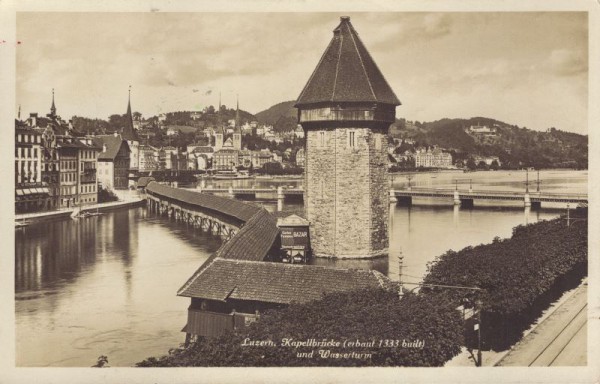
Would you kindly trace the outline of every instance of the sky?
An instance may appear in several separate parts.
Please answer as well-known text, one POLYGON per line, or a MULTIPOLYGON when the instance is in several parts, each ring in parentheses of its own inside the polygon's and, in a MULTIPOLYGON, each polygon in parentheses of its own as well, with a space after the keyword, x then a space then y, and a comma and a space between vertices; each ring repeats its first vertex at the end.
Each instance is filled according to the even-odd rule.
POLYGON ((332 31, 339 23, 339 16, 350 16, 354 27, 402 104, 397 109, 396 117, 429 122, 445 117, 452 118, 488 117, 536 130, 545 130, 550 127, 583 134, 588 134, 588 16, 583 12, 402 13, 398 12, 372 13, 100 13, 17 13, 17 45, 16 111, 21 104, 21 118, 32 112, 48 114, 54 87, 58 114, 67 120, 74 115, 107 119, 112 114, 122 114, 126 112, 128 87, 132 87, 132 108, 147 117, 168 111, 201 110, 209 105, 218 105, 220 93, 223 104, 234 108, 238 94, 241 109, 256 113, 282 101, 296 100, 332 37, 332 31))

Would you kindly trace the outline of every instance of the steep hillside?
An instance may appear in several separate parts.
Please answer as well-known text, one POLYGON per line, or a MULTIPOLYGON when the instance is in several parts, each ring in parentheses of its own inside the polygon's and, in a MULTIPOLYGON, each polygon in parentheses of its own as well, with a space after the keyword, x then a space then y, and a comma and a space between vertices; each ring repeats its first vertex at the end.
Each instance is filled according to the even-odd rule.
POLYGON ((271 125, 274 126, 274 130, 280 132, 288 131, 295 128, 297 123, 297 110, 293 106, 296 101, 288 101, 279 103, 267 109, 256 114, 257 121, 261 124, 271 125))
POLYGON ((476 117, 469 119, 443 119, 431 122, 413 124, 400 120, 393 124, 389 133, 398 138, 408 138, 414 140, 421 145, 437 145, 452 151, 456 158, 465 158, 472 155, 498 156, 503 163, 511 167, 525 166, 538 168, 559 167, 587 168, 588 156, 588 140, 587 136, 562 131, 552 128, 546 132, 535 131, 504 123, 494 119, 482 117, 476 117), (485 126, 493 130, 493 134, 479 135, 467 131, 472 126, 485 126))

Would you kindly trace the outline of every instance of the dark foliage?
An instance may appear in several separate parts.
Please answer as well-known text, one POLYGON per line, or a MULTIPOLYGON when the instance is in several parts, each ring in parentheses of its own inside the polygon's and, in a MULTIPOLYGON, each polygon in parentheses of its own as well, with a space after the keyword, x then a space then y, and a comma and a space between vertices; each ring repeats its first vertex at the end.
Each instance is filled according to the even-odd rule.
POLYGON ((463 335, 463 324, 458 312, 452 309, 444 299, 407 294, 400 300, 395 292, 379 290, 364 290, 366 291, 330 294, 317 301, 306 304, 293 304, 284 309, 265 313, 259 321, 237 334, 232 333, 210 340, 200 340, 189 347, 171 350, 168 356, 148 359, 136 364, 141 367, 158 366, 380 366, 440 366, 460 352, 463 335), (376 347, 307 347, 293 348, 279 345, 284 337, 301 341, 311 339, 322 340, 375 341, 376 347), (424 341, 424 348, 392 347, 379 347, 378 342, 386 339, 412 341, 424 341), (318 358, 318 349, 329 350, 333 353, 372 353, 369 358, 318 358), (245 338, 252 340, 272 340, 278 346, 262 347, 241 346, 245 338), (314 349, 315 356, 311 358, 297 358, 297 352, 309 352, 314 349))
POLYGON ((565 286, 574 286, 587 272, 587 210, 579 209, 572 213, 569 227, 564 216, 550 221, 544 221, 529 225, 515 227, 512 238, 504 240, 497 238, 490 244, 466 248, 458 252, 449 251, 428 266, 429 272, 423 283, 477 287, 485 289, 481 293, 424 288, 423 293, 445 297, 449 301, 459 305, 462 299, 482 299, 483 317, 487 327, 486 339, 490 348, 502 350, 518 339, 523 331, 535 320, 537 314, 550 303, 549 299, 565 291, 565 286))
POLYGON ((98 203, 111 202, 116 201, 119 199, 118 198, 113 192, 103 188, 100 188, 98 192, 98 200, 97 198, 98 203))

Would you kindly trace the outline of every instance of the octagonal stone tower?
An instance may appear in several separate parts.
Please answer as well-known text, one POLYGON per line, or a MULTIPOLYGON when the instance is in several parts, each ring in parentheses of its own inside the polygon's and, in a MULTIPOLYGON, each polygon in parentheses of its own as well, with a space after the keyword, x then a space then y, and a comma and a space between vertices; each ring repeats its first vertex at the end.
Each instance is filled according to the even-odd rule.
POLYGON ((389 191, 390 187, 387 171, 387 136, 389 127, 395 120, 395 109, 400 103, 355 31, 348 17, 341 17, 341 23, 333 30, 334 36, 295 104, 298 109, 298 120, 306 133, 304 199, 306 217, 310 222, 310 232, 313 254, 318 257, 355 258, 367 258, 388 254, 389 191))

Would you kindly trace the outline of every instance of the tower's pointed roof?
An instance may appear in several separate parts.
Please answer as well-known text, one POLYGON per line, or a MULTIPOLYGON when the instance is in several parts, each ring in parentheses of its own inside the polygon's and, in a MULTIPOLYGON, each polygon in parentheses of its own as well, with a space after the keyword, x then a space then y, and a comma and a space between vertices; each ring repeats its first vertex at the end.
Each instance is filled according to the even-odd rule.
POLYGON ((334 30, 334 36, 294 106, 299 107, 310 104, 326 102, 371 102, 397 105, 401 104, 367 50, 350 22, 350 17, 341 17, 341 22, 334 30))
POLYGON ((55 117, 56 115, 56 109, 54 97, 54 87, 52 90, 52 102, 50 110, 50 116, 55 117))
POLYGON ((139 141, 137 134, 133 126, 133 119, 132 115, 130 99, 131 92, 131 88, 130 86, 129 91, 128 104, 127 109, 125 126, 122 130, 121 135, 124 140, 135 141, 139 141))

